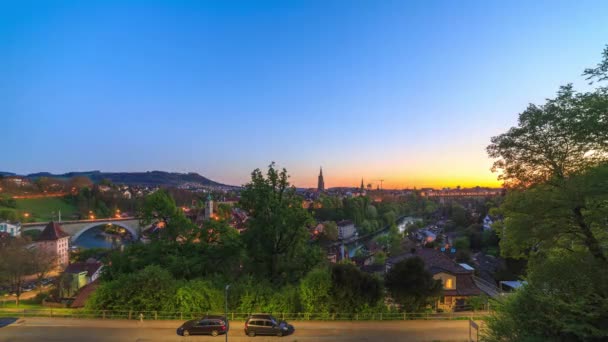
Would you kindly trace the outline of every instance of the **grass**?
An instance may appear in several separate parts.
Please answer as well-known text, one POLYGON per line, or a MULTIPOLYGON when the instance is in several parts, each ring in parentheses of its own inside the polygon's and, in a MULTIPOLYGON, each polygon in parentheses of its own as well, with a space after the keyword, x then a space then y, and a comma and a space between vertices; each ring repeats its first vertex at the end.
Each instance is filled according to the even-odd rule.
POLYGON ((29 213, 30 217, 29 221, 49 221, 53 219, 57 220, 57 213, 61 210, 62 220, 71 220, 73 215, 78 213, 77 208, 73 205, 69 203, 62 198, 52 197, 47 198, 21 199, 16 199, 17 205, 17 210, 20 214, 29 213))
POLYGON ((38 303, 33 299, 28 299, 20 300, 19 306, 17 306, 15 300, 5 300, 3 299, 0 303, 0 309, 6 308, 9 309, 43 309, 44 307, 39 303, 38 303))

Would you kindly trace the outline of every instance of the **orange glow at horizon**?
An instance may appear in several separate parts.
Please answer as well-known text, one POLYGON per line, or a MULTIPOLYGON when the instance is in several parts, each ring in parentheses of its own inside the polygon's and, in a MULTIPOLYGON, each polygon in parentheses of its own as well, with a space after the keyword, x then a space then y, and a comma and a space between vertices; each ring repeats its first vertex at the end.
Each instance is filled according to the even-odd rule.
MULTIPOLYGON (((365 188, 370 183, 375 190, 382 182, 382 189, 427 188, 455 188, 459 186, 463 188, 470 188, 475 186, 497 188, 502 187, 502 181, 498 180, 499 173, 493 173, 490 169, 492 162, 485 157, 451 155, 440 158, 432 158, 426 155, 416 163, 410 163, 400 160, 390 161, 382 160, 375 163, 351 165, 353 164, 323 165, 324 184, 326 188, 339 187, 359 187, 363 178, 365 188)), ((317 188, 318 167, 306 175, 299 172, 291 173, 290 182, 298 187, 317 188)))

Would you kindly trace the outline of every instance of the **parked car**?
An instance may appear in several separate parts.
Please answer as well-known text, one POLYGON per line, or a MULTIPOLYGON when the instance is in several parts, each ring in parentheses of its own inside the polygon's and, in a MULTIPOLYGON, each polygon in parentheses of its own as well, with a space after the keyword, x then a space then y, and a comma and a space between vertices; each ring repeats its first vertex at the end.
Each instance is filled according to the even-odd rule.
POLYGON ((258 335, 269 335, 282 336, 292 334, 295 330, 293 326, 284 321, 280 321, 271 315, 267 314, 254 314, 249 317, 246 321, 244 330, 247 335, 251 337, 258 335))
POLYGON ((213 319, 203 319, 191 320, 186 322, 180 326, 177 330, 177 334, 183 336, 206 334, 211 334, 209 335, 215 336, 226 333, 228 329, 227 321, 223 317, 220 319, 215 318, 213 319))

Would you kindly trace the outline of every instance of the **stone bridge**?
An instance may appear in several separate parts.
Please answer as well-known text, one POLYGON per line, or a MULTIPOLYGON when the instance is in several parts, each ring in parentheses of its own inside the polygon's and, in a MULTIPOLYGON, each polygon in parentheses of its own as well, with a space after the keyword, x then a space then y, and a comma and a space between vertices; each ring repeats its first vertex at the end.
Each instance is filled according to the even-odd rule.
MULTIPOLYGON (((140 226, 138 218, 132 217, 128 217, 126 218, 113 218, 89 220, 65 221, 60 222, 62 229, 71 236, 72 241, 74 241, 83 233, 89 229, 103 225, 110 224, 116 225, 124 228, 131 233, 134 239, 138 239, 140 232, 145 228, 140 226)), ((36 222, 34 223, 26 223, 22 224, 22 231, 35 230, 42 231, 49 222, 36 222)))

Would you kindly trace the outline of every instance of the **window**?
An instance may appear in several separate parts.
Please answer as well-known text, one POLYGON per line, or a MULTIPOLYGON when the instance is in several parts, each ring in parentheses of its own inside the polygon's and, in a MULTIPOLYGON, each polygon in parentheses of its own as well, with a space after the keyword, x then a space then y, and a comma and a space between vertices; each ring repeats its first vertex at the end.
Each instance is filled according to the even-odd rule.
POLYGON ((452 278, 448 278, 446 279, 445 288, 450 289, 452 289, 454 287, 453 284, 453 280, 452 278))

